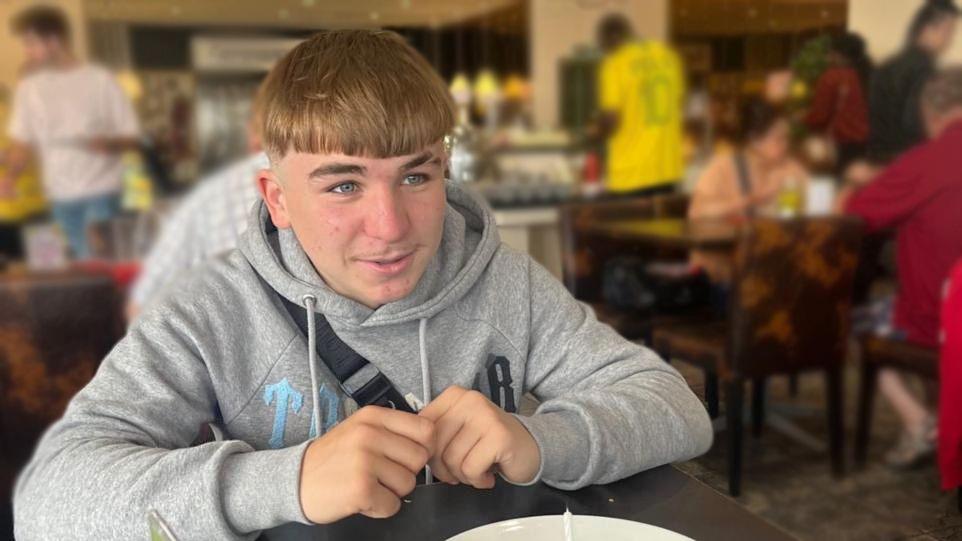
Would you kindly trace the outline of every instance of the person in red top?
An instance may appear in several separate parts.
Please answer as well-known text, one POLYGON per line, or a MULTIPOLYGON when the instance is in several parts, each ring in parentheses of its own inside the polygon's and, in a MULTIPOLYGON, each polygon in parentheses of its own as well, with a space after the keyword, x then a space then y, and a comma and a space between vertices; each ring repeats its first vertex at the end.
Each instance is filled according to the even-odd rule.
POLYGON ((829 68, 824 71, 817 81, 812 103, 803 121, 813 131, 825 133, 835 144, 837 154, 836 169, 840 174, 854 161, 864 155, 869 133, 867 89, 872 67, 866 51, 864 40, 857 34, 847 33, 833 38, 828 56, 829 68))
POLYGON ((962 486, 962 259, 953 268, 946 283, 944 299, 942 306, 942 342, 940 354, 939 431, 938 456, 943 490, 950 490, 962 486))
MULTIPOLYGON (((916 343, 934 348, 938 346, 939 312, 942 287, 951 267, 962 255, 962 68, 953 68, 938 75, 928 83, 922 93, 922 112, 929 140, 904 154, 878 175, 872 176, 868 165, 856 164, 850 170, 850 181, 865 183, 843 203, 846 212, 864 218, 869 229, 896 228, 899 289, 895 303, 893 325, 896 335, 916 343)), ((899 445, 886 457, 892 466, 908 466, 930 456, 934 450, 935 424, 933 416, 908 390, 895 371, 881 371, 879 382, 881 392, 892 404, 902 421, 905 429, 899 445)))

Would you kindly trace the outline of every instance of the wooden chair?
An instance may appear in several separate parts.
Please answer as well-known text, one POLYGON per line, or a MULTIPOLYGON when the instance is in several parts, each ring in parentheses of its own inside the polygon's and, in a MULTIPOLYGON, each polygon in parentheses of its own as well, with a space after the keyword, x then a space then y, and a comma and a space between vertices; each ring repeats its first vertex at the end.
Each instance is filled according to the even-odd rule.
POLYGON ((769 376, 821 369, 826 375, 829 431, 832 471, 839 476, 843 470, 842 441, 843 435, 841 367, 846 354, 851 294, 861 228, 856 220, 832 217, 781 221, 764 219, 751 222, 743 228, 736 251, 729 320, 711 324, 657 327, 653 336, 654 349, 668 359, 680 359, 701 366, 706 371, 706 398, 710 415, 718 416, 718 380, 724 384, 727 404, 729 491, 733 496, 739 495, 741 486, 742 422, 744 383, 751 380, 755 385, 752 403, 754 433, 759 434, 764 414, 764 382, 769 376))
POLYGON ((855 464, 859 467, 864 466, 867 457, 878 372, 882 368, 891 368, 904 372, 908 372, 933 381, 938 381, 939 365, 939 353, 937 349, 902 341, 870 336, 862 339, 861 374, 855 442, 855 464))
POLYGON ((561 210, 560 223, 562 240, 563 282, 571 293, 578 299, 591 305, 600 320, 610 325, 623 336, 631 340, 650 338, 652 320, 634 313, 615 309, 605 304, 602 297, 602 277, 605 263, 613 257, 630 255, 653 259, 660 257, 686 258, 686 254, 682 252, 670 254, 634 243, 627 243, 599 237, 586 232, 585 226, 600 221, 685 216, 689 197, 682 193, 626 199, 602 200, 574 203, 563 206, 561 210))
POLYGON ((36 443, 46 428, 61 416, 68 402, 91 378, 102 359, 124 333, 120 296, 112 279, 108 275, 55 273, 10 275, 0 277, 0 501, 9 502, 15 475, 28 460, 36 443))

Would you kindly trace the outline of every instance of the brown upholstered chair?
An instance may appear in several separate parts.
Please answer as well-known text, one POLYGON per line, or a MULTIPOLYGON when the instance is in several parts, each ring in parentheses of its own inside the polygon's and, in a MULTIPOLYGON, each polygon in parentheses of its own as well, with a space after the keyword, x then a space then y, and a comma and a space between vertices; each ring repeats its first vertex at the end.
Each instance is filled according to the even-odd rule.
POLYGON ((102 359, 123 334, 123 322, 119 295, 111 277, 98 274, 57 274, 7 275, 0 277, 0 501, 9 502, 14 476, 29 458, 37 441, 47 426, 60 417, 72 396, 90 380, 102 359))
POLYGON ((870 437, 871 425, 878 370, 882 368, 892 368, 900 371, 912 373, 933 381, 937 381, 939 369, 939 353, 937 349, 902 341, 870 336, 862 339, 861 374, 855 442, 855 462, 857 466, 864 466, 867 456, 867 450, 870 437))
POLYGON ((568 204, 562 207, 560 221, 562 241, 563 281, 570 292, 578 299, 591 305, 599 319, 615 328, 621 335, 633 340, 649 337, 652 326, 652 318, 640 317, 634 313, 619 310, 605 305, 602 296, 602 276, 606 261, 614 257, 630 255, 654 259, 669 257, 683 259, 687 256, 684 252, 668 253, 638 244, 599 237, 585 230, 585 226, 599 221, 675 217, 683 217, 687 211, 688 197, 682 193, 626 199, 602 200, 568 204))
POLYGON ((726 391, 729 465, 729 492, 736 497, 740 492, 743 388, 746 380, 755 382, 752 409, 756 435, 763 420, 764 381, 768 376, 822 369, 826 374, 830 447, 833 473, 842 473, 842 410, 841 367, 845 357, 849 327, 850 301, 860 235, 860 223, 847 218, 814 218, 788 221, 756 220, 746 225, 741 232, 736 251, 729 320, 721 323, 657 327, 653 334, 653 347, 667 359, 680 359, 698 365, 706 371, 706 397, 710 414, 718 414, 718 380, 722 382, 726 391))

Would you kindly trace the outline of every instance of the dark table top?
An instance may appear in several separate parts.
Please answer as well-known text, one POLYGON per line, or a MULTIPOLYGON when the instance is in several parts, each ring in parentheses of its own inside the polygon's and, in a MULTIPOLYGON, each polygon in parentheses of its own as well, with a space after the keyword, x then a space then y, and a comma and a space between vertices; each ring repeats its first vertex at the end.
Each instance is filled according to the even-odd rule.
POLYGON ((683 219, 629 219, 625 220, 599 221, 585 226, 586 231, 612 239, 648 243, 658 247, 689 249, 720 249, 733 247, 737 240, 739 229, 738 224, 725 220, 704 220, 690 221, 683 219))
POLYGON ((328 541, 367 540, 442 540, 479 526, 519 517, 562 514, 566 506, 575 514, 607 516, 637 521, 669 529, 697 540, 720 540, 787 541, 793 538, 702 483, 670 466, 663 466, 608 485, 588 487, 574 492, 564 492, 541 484, 530 487, 518 487, 500 481, 491 491, 476 490, 469 487, 438 484, 419 487, 407 499, 400 512, 390 519, 377 520, 354 516, 329 526, 291 525, 265 533, 268 540, 328 541))

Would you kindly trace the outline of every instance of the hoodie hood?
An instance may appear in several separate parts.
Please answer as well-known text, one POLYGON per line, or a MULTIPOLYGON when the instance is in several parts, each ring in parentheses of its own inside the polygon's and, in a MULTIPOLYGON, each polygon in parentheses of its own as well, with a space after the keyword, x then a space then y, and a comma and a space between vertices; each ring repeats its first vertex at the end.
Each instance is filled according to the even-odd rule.
POLYGON ((450 182, 446 182, 447 202, 441 242, 437 252, 430 261, 414 290, 406 297, 373 309, 337 293, 327 286, 319 275, 290 228, 280 230, 272 223, 265 203, 259 199, 253 208, 247 230, 240 246, 242 252, 259 276, 279 294, 297 305, 303 305, 304 296, 313 296, 316 300, 316 311, 341 325, 352 327, 374 327, 430 318, 460 299, 475 283, 484 272, 500 243, 493 215, 485 203, 467 190, 450 182))

